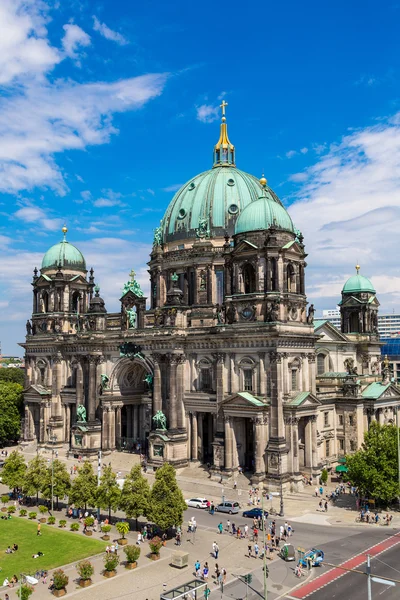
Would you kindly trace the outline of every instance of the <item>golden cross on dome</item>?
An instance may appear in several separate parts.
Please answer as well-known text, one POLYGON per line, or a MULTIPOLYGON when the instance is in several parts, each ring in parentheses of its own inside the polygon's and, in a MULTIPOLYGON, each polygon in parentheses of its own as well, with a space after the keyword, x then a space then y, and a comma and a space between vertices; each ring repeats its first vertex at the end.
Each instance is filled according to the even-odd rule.
POLYGON ((225 119, 225 107, 228 106, 228 103, 223 100, 220 106, 222 110, 222 117, 224 121, 225 119))
POLYGON ((136 274, 134 270, 132 269, 130 273, 129 272, 129 276, 130 276, 132 281, 134 281, 135 277, 136 274))

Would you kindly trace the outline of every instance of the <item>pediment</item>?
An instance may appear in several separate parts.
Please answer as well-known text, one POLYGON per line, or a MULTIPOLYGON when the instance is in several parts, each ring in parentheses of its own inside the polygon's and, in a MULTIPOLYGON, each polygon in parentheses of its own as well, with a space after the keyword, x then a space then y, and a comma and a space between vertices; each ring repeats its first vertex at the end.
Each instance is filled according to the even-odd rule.
POLYGON ((290 253, 294 253, 300 255, 300 256, 304 256, 304 247, 300 246, 298 242, 294 240, 292 240, 282 247, 282 252, 285 252, 290 251, 290 253))
POLYGON ((316 321, 315 324, 315 333, 321 336, 317 343, 317 344, 324 341, 339 342, 345 342, 349 341, 346 336, 333 325, 328 321, 324 321, 320 322, 316 321))
POLYGON ((268 406, 264 401, 248 392, 238 392, 230 396, 222 401, 222 406, 225 408, 247 408, 256 409, 260 410, 268 406))
POLYGON ((287 402, 286 402, 285 406, 289 407, 293 409, 315 408, 321 405, 321 403, 316 396, 311 393, 312 392, 301 392, 287 402))
POLYGON ((121 296, 120 301, 132 301, 130 302, 135 303, 138 301, 145 301, 145 300, 144 296, 140 296, 135 293, 131 290, 128 290, 121 296))
POLYGON ((42 386, 38 384, 31 384, 28 388, 24 390, 24 397, 28 398, 31 400, 37 400, 39 401, 43 399, 51 397, 51 390, 42 386))
POLYGON ((241 240, 237 246, 236 246, 232 252, 232 255, 235 255, 237 253, 252 251, 252 252, 257 251, 258 251, 258 247, 254 244, 253 243, 246 240, 241 240))

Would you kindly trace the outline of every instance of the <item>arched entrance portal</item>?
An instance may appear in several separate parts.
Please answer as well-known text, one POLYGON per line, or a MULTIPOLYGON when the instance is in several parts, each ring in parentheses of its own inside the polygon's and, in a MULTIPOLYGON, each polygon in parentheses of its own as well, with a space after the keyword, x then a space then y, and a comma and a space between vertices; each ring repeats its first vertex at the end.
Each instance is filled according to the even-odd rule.
POLYGON ((150 430, 151 406, 151 392, 146 379, 150 372, 149 367, 144 360, 137 358, 133 359, 123 358, 116 366, 111 383, 113 395, 117 402, 116 411, 115 446, 118 450, 128 452, 145 453, 147 449, 147 437, 150 430))

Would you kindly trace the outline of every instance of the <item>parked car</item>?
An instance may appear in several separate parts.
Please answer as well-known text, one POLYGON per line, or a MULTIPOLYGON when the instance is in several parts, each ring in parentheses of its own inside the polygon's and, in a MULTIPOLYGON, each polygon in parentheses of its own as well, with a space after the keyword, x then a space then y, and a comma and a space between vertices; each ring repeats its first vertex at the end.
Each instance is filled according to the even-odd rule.
POLYGON ((230 501, 226 501, 223 503, 221 503, 215 507, 215 510, 219 512, 223 512, 231 514, 235 514, 239 513, 239 509, 240 507, 238 502, 230 501))
MULTIPOLYGON (((262 509, 260 508, 253 508, 243 512, 243 517, 253 518, 257 518, 257 519, 262 517, 262 509)), ((267 512, 269 511, 264 510, 264 517, 267 518, 269 513, 267 512)))
POLYGON ((193 498, 185 500, 185 501, 188 507, 203 509, 207 508, 207 502, 208 502, 206 498, 193 498))

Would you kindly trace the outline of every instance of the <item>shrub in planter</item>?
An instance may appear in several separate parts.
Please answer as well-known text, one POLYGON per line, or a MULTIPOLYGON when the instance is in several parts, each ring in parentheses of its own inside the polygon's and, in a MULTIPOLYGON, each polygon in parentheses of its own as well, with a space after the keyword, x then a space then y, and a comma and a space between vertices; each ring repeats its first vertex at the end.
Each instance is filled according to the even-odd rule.
POLYGON ((130 568, 131 569, 136 568, 137 564, 137 561, 140 555, 141 550, 139 546, 133 545, 128 545, 124 547, 124 551, 126 556, 126 568, 130 568))
POLYGON ((92 531, 91 529, 87 529, 93 527, 94 523, 94 518, 90 516, 89 516, 85 518, 84 523, 86 527, 84 533, 87 535, 91 536, 92 535, 92 531))
POLYGON ((60 520, 59 523, 59 527, 64 528, 66 527, 67 521, 65 520, 60 520))
POLYGON ((70 530, 73 531, 79 531, 79 523, 72 523, 70 526, 70 530))
POLYGON ((149 541, 149 545, 151 550, 151 557, 153 560, 157 560, 159 558, 160 554, 160 550, 162 546, 162 541, 160 537, 156 536, 149 541))
POLYGON ((83 560, 77 564, 77 570, 80 578, 79 583, 80 587, 86 587, 92 583, 91 578, 94 573, 94 568, 91 562, 87 560, 83 560))
POLYGON ((104 535, 103 534, 102 538, 104 541, 108 541, 110 538, 110 536, 108 535, 111 530, 111 525, 107 524, 101 526, 101 529, 104 535))
POLYGON ((29 519, 33 520, 37 518, 37 513, 32 511, 33 512, 29 512, 29 519))
POLYGON ((56 518, 54 516, 50 516, 49 518, 48 516, 47 523, 50 525, 54 525, 56 521, 56 518))
POLYGON ((60 596, 65 595, 66 591, 66 587, 69 581, 68 577, 62 569, 58 569, 54 571, 53 575, 54 589, 53 594, 56 596, 60 596))
POLYGON ((23 517, 27 515, 27 509, 22 509, 24 508, 20 509, 19 514, 19 516, 23 517))
POLYGON ((33 593, 34 589, 31 585, 27 584, 22 584, 20 588, 20 589, 17 590, 17 596, 20 597, 20 600, 28 600, 32 593, 33 593))
POLYGON ((16 512, 16 507, 14 506, 10 506, 8 507, 7 508, 7 512, 11 514, 16 512))
POLYGON ((2 512, 6 512, 7 509, 6 509, 5 505, 8 501, 9 503, 10 498, 8 494, 5 494, 1 496, 1 502, 3 503, 2 512))
POLYGON ((122 545, 126 545, 128 542, 128 540, 126 540, 125 536, 129 531, 130 530, 129 523, 125 521, 121 521, 116 523, 116 528, 118 532, 122 537, 122 538, 118 540, 121 546, 122 545))
POLYGON ((119 563, 119 558, 117 555, 113 554, 109 554, 107 553, 104 558, 104 570, 103 575, 106 577, 111 577, 115 576, 116 572, 116 569, 119 563))
POLYGON ((43 505, 40 505, 39 507, 39 511, 41 515, 40 522, 45 523, 46 521, 45 515, 48 511, 47 507, 43 505))

